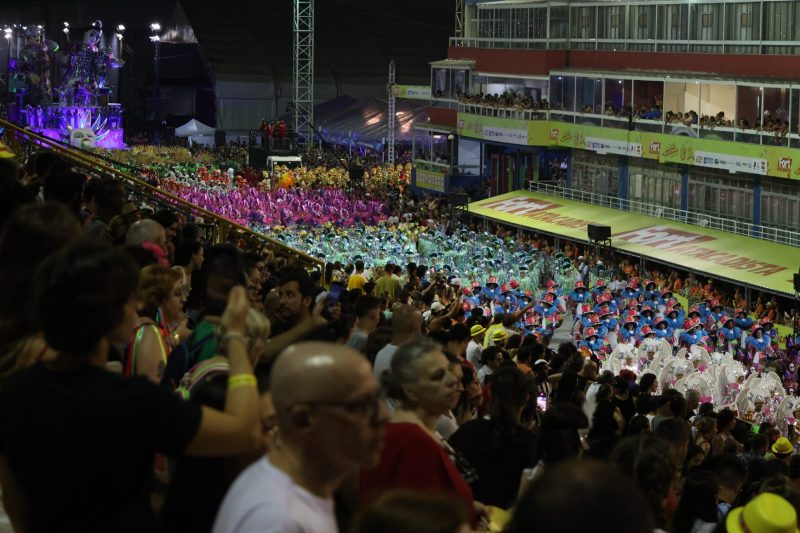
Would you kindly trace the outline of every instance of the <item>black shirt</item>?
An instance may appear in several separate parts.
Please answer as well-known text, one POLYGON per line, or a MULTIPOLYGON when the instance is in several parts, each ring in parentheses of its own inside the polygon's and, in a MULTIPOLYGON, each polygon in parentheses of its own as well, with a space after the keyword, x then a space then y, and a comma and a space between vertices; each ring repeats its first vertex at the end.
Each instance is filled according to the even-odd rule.
POLYGON ((172 393, 142 378, 125 380, 100 368, 87 367, 65 372, 53 372, 42 363, 17 371, 4 381, 0 390, 0 454, 6 457, 16 481, 20 484, 28 501, 32 532, 115 532, 152 531, 155 527, 149 500, 155 452, 179 455, 197 432, 201 419, 201 406, 180 399, 172 393))
POLYGON ((523 426, 518 426, 516 436, 512 439, 505 439, 498 443, 492 443, 493 423, 486 419, 477 419, 465 423, 449 438, 449 443, 463 454, 473 468, 477 471, 478 479, 471 484, 475 500, 506 509, 510 508, 516 499, 522 472, 526 468, 535 466, 535 434, 523 426))

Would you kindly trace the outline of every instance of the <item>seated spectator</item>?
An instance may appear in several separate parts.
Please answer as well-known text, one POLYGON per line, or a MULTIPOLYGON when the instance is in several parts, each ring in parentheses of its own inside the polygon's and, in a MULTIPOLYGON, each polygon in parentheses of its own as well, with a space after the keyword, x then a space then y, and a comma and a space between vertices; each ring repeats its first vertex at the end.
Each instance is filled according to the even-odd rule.
POLYGON ((275 362, 271 373, 269 386, 277 415, 279 437, 270 452, 244 470, 232 485, 221 506, 213 528, 214 533, 241 531, 285 532, 290 531, 333 533, 338 531, 334 514, 333 492, 349 477, 356 474, 361 468, 374 466, 381 459, 380 446, 386 414, 381 402, 377 383, 366 360, 352 349, 327 343, 312 342, 295 344, 280 355, 275 362))
POLYGON ((225 413, 185 402, 169 392, 143 379, 122 380, 104 369, 110 346, 129 340, 136 322, 135 295, 138 271, 129 257, 109 246, 79 241, 58 252, 43 265, 36 278, 36 309, 46 342, 59 354, 50 364, 41 363, 16 372, 5 381, 0 396, 0 422, 3 428, 0 479, 7 511, 17 531, 153 531, 156 527, 148 496, 155 453, 224 456, 255 451, 260 443, 258 395, 242 341, 247 302, 243 288, 234 289, 222 320, 230 332, 226 339, 232 375, 238 379, 227 391, 225 413), (52 442, 58 442, 59 453, 52 453, 52 442))

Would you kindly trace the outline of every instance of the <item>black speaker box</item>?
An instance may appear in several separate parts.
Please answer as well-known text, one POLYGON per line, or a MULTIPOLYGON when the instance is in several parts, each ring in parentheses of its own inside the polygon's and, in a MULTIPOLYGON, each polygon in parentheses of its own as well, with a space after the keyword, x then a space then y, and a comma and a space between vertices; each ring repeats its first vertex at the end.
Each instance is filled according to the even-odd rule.
POLYGON ((248 153, 248 165, 255 169, 263 169, 266 165, 266 152, 263 148, 255 147, 250 147, 248 153))
POLYGON ((597 224, 588 224, 588 236, 589 240, 598 241, 606 240, 610 239, 611 235, 611 230, 610 226, 597 224))

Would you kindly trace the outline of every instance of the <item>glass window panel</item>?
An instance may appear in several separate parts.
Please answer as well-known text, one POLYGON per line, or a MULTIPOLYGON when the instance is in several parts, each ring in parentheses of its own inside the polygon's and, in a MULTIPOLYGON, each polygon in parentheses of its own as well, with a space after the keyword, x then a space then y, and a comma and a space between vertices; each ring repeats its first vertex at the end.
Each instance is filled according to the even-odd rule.
POLYGON ((576 103, 575 110, 586 113, 603 114, 602 95, 602 80, 598 78, 578 77, 576 80, 576 103))
POLYGON ((648 80, 635 80, 633 86, 633 101, 632 103, 640 118, 660 118, 663 105, 664 93, 664 84, 662 81, 648 80))
POLYGON ((625 80, 612 78, 610 79, 605 79, 605 93, 604 114, 609 115, 622 115, 627 116, 626 108, 632 104, 632 85, 631 80, 625 80))
POLYGON ((552 6, 550 9, 550 21, 549 19, 550 28, 549 39, 565 39, 568 34, 568 23, 569 15, 568 6, 552 6))
POLYGON ((754 129, 758 126, 760 126, 761 88, 753 86, 737 86, 737 102, 736 119, 738 127, 745 129, 754 129))

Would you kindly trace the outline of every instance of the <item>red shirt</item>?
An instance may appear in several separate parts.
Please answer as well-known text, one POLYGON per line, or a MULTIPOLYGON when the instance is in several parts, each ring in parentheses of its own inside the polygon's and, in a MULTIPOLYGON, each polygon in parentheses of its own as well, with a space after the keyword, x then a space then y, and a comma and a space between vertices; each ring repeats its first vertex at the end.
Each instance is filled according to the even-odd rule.
POLYGON ((385 433, 380 463, 374 468, 362 471, 360 478, 360 494, 362 504, 369 503, 390 489, 408 489, 422 492, 431 491, 448 492, 463 499, 469 512, 470 520, 474 528, 477 524, 472 491, 443 447, 421 428, 414 423, 390 423, 385 426, 385 433))

